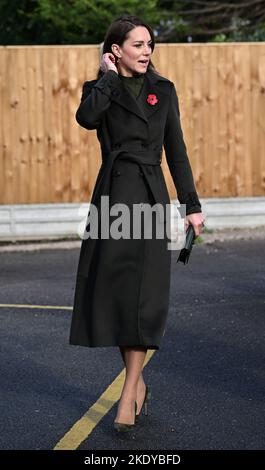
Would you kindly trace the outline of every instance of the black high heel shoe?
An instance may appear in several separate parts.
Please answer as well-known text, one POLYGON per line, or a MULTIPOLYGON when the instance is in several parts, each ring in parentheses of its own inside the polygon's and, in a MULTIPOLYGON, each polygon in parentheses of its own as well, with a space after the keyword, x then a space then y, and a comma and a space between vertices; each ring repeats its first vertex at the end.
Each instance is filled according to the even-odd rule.
POLYGON ((146 417, 148 414, 148 402, 150 401, 151 395, 151 391, 149 386, 147 384, 146 386, 145 395, 143 403, 140 411, 138 415, 137 413, 135 417, 135 422, 137 422, 139 418, 144 407, 144 413, 146 417))
POLYGON ((136 421, 136 420, 137 402, 135 400, 135 422, 132 424, 122 423, 114 421, 113 425, 115 430, 117 430, 119 432, 125 432, 132 431, 134 429, 136 421))

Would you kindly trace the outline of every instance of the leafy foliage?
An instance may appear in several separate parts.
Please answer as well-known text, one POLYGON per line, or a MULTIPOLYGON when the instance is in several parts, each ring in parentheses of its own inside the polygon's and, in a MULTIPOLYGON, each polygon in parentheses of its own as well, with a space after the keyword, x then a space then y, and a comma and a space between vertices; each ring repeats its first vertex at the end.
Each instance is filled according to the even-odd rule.
POLYGON ((91 0, 68 0, 64 1, 44 0, 5 0, 0 1, 0 16, 1 20, 0 37, 0 44, 96 44, 103 41, 106 30, 115 17, 123 13, 130 14, 135 14, 146 20, 152 26, 159 22, 162 13, 156 9, 157 0, 145 0, 143 3, 135 0, 101 0, 97 1, 91 0))
POLYGON ((155 33, 157 42, 196 42, 215 41, 219 42, 228 41, 265 41, 265 0, 236 0, 232 2, 225 0, 147 0, 143 1, 135 0, 36 0, 0 0, 0 41, 1 45, 28 44, 98 44, 104 40, 104 36, 109 25, 117 16, 123 13, 132 14, 139 16, 149 23, 155 33))

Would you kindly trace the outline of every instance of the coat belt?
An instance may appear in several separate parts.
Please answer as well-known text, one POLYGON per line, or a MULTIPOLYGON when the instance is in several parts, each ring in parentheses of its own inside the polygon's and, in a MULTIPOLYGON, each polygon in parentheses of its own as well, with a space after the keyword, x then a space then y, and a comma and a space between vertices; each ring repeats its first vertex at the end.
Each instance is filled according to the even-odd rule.
POLYGON ((126 160, 137 163, 141 166, 143 172, 148 180, 148 174, 145 173, 148 166, 161 165, 162 157, 162 150, 153 149, 149 147, 145 148, 128 144, 126 145, 121 145, 118 149, 106 150, 102 150, 102 163, 99 174, 92 197, 91 201, 93 204, 97 204, 99 198, 103 195, 109 195, 111 175, 113 165, 116 159, 122 160, 126 160))

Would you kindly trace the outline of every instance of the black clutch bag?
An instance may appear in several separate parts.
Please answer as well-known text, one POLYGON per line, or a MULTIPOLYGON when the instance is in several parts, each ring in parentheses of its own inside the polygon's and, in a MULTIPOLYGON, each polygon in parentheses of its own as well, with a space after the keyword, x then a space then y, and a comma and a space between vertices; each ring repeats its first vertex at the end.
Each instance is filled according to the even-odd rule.
POLYGON ((188 262, 189 258, 195 238, 195 232, 193 227, 192 224, 190 224, 187 230, 186 235, 185 246, 181 249, 177 262, 182 262, 185 264, 188 262))

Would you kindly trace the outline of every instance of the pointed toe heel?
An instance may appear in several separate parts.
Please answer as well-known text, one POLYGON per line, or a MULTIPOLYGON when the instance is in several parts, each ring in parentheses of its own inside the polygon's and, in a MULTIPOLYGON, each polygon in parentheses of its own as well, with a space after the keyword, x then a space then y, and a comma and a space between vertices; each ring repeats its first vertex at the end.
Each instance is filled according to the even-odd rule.
POLYGON ((132 431, 135 425, 136 424, 128 424, 124 423, 114 422, 114 429, 119 432, 127 432, 132 431))
POLYGON ((150 401, 151 397, 151 393, 150 386, 146 385, 145 397, 144 398, 143 404, 139 413, 140 414, 136 414, 135 420, 138 421, 139 417, 141 415, 143 408, 144 410, 144 415, 147 416, 148 414, 148 402, 150 401))
POLYGON ((114 421, 113 425, 114 429, 118 432, 129 432, 134 430, 136 422, 136 418, 137 404, 135 400, 135 419, 133 424, 124 423, 116 422, 114 421))

